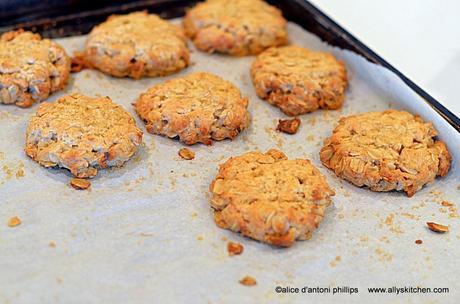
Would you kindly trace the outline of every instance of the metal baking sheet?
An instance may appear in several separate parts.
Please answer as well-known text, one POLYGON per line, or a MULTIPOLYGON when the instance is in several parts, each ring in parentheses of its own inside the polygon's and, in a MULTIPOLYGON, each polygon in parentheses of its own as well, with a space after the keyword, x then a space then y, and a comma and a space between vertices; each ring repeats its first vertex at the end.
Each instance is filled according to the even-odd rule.
MULTIPOLYGON (((70 174, 64 170, 45 169, 26 157, 23 151, 25 129, 30 116, 38 108, 21 109, 11 106, 0 106, 0 222, 0 277, 0 303, 11 303, 302 303, 314 300, 323 303, 389 303, 457 303, 460 296, 460 283, 457 272, 460 267, 460 225, 456 208, 442 207, 443 200, 458 204, 460 182, 459 165, 460 135, 425 102, 390 71, 368 62, 356 54, 329 46, 291 22, 288 27, 292 43, 318 50, 329 50, 346 63, 350 80, 344 107, 337 111, 319 111, 301 116, 302 123, 298 133, 290 136, 275 131, 277 119, 285 117, 278 109, 257 98, 251 83, 249 69, 253 57, 236 58, 197 52, 191 44, 193 65, 180 73, 164 78, 135 80, 111 78, 97 71, 85 70, 72 76, 69 86, 62 92, 49 97, 50 103, 66 93, 78 92, 91 96, 109 96, 131 113, 145 132, 144 124, 138 119, 131 104, 138 95, 154 84, 196 71, 212 72, 236 84, 250 100, 251 126, 234 140, 218 142, 211 146, 195 145, 196 158, 192 161, 182 161, 176 153, 183 145, 177 141, 146 133, 141 151, 122 168, 101 171, 88 191, 77 191, 68 186, 70 174), (281 149, 291 158, 308 158, 320 169, 336 192, 333 206, 311 240, 299 242, 289 249, 280 249, 245 238, 215 226, 208 202, 208 188, 217 171, 217 166, 231 156, 254 150, 264 151, 271 148, 281 149), (409 198, 402 193, 375 193, 340 180, 319 162, 319 151, 323 141, 331 132, 339 117, 354 113, 383 110, 389 108, 407 109, 433 122, 454 158, 450 173, 409 198), (399 287, 450 288, 448 293, 369 294, 367 287, 399 287), (230 258, 226 250, 227 239, 244 244, 244 254, 230 258), (436 221, 450 226, 450 232, 442 235, 433 233, 426 228, 426 221, 436 221), (330 293, 301 293, 301 287, 330 287, 330 293), (243 286, 237 282, 247 274, 258 280, 255 287, 243 286), (7 227, 6 221, 15 214, 21 218, 22 224, 14 228, 7 227), (276 287, 300 288, 300 293, 277 293, 276 287), (335 287, 341 287, 343 292, 333 293, 335 287), (413 243, 418 239, 424 240, 420 246, 413 243)), ((85 37, 56 39, 71 53, 82 48, 85 37)))

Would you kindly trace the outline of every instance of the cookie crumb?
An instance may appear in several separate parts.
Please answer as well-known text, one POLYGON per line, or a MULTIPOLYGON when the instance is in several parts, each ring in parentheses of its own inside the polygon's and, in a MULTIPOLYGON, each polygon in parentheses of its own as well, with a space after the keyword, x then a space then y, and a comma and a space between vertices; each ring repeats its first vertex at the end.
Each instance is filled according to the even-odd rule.
POLYGON ((71 59, 71 72, 74 73, 79 72, 84 69, 88 68, 88 67, 85 62, 84 58, 84 54, 81 52, 75 52, 73 57, 71 59))
POLYGON ((79 190, 83 190, 88 189, 91 185, 91 184, 88 180, 79 178, 73 178, 72 180, 71 178, 70 184, 73 188, 79 190))
POLYGON ((240 255, 242 252, 243 254, 244 249, 243 245, 239 243, 229 241, 227 245, 227 249, 229 256, 240 255))
POLYGON ((336 256, 334 260, 330 262, 330 266, 332 267, 336 267, 337 265, 341 260, 341 256, 336 256))
POLYGON ((198 237, 197 235, 197 240, 200 241, 202 241, 204 239, 203 236, 199 235, 198 237))
POLYGON ((195 158, 195 153, 187 148, 182 148, 178 151, 178 155, 182 158, 186 160, 191 160, 195 158))
POLYGON ((444 225, 433 222, 428 222, 426 223, 428 227, 428 228, 432 231, 439 233, 445 233, 449 231, 449 227, 444 225))
POLYGON ((49 243, 49 247, 55 248, 56 247, 56 243, 54 241, 50 241, 49 243))
POLYGON ((288 134, 293 134, 297 133, 298 129, 300 125, 301 121, 296 117, 297 118, 282 120, 280 119, 278 123, 277 130, 288 134))
POLYGON ((415 241, 415 244, 419 245, 423 243, 424 242, 420 239, 419 239, 415 241))
POLYGON ((441 205, 442 203, 442 207, 443 206, 449 207, 455 205, 453 203, 446 201, 442 201, 441 205))
POLYGON ((9 227, 15 227, 21 224, 21 221, 19 217, 15 216, 9 219, 7 223, 9 227))
POLYGON ((241 284, 247 286, 253 286, 257 284, 257 281, 253 278, 249 276, 246 276, 238 282, 241 284))

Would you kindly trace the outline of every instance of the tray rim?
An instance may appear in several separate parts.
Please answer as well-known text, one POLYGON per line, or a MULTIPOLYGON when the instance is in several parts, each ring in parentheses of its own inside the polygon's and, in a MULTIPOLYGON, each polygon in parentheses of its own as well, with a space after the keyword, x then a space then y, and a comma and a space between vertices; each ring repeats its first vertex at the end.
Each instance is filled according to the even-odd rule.
MULTIPOLYGON (((61 31, 61 25, 71 21, 75 21, 72 26, 77 27, 81 25, 81 21, 93 17, 104 17, 104 19, 109 15, 119 13, 125 13, 136 10, 153 9, 157 12, 162 13, 163 17, 169 18, 182 16, 185 9, 198 1, 168 0, 157 0, 153 1, 144 0, 140 0, 108 7, 49 18, 42 18, 32 19, 28 21, 0 27, 0 33, 16 29, 22 28, 43 34, 47 37, 56 38, 71 36, 76 35, 67 35, 65 31, 61 31), (171 11, 165 12, 165 5, 171 11)), ((370 61, 386 68, 394 73, 446 121, 460 134, 460 119, 436 99, 406 76, 395 67, 345 29, 317 7, 307 0, 284 0, 280 1, 270 1, 274 4, 293 3, 302 8, 303 12, 314 19, 308 22, 313 22, 318 26, 339 38, 347 45, 346 48, 350 49, 370 61)), ((317 35, 324 40, 324 36, 319 33, 314 33, 317 35)), ((304 28, 306 28, 305 24, 300 24, 295 22, 304 28)), ((327 41, 334 46, 334 42, 327 41)))
POLYGON ((372 61, 388 69, 394 73, 440 115, 446 121, 460 133, 460 119, 437 100, 401 72, 395 67, 374 51, 337 23, 313 4, 307 0, 291 0, 297 2, 309 10, 315 13, 312 14, 318 18, 316 21, 320 24, 327 25, 334 33, 338 33, 350 43, 353 47, 357 49, 359 54, 364 53, 366 59, 372 59, 372 61))

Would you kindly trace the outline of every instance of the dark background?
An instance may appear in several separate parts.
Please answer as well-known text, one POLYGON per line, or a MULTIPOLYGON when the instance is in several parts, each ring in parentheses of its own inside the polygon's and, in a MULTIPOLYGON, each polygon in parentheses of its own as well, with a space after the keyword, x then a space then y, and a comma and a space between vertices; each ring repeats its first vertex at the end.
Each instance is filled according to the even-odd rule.
MULTIPOLYGON (((111 13, 124 13, 151 7, 153 12, 159 13, 159 7, 164 11, 169 11, 172 1, 164 0, 0 0, 0 27, 8 27, 18 24, 27 24, 33 21, 43 20, 43 22, 56 20, 56 18, 63 18, 67 17, 91 14, 104 15, 105 17, 111 13), (98 14, 97 11, 102 11, 106 14, 98 14)), ((189 6, 198 1, 182 1, 173 1, 175 7, 185 7, 189 6)))
POLYGON ((69 14, 112 5, 133 2, 128 0, 0 0, 0 24, 4 25, 22 22, 33 19, 56 16, 65 13, 69 14))

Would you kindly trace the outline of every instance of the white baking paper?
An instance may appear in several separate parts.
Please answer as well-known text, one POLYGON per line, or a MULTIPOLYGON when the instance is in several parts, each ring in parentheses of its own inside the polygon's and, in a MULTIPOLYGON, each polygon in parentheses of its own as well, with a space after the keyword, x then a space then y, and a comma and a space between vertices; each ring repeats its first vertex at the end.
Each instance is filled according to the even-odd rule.
MULTIPOLYGON (((460 298, 460 224, 455 209, 441 206, 443 200, 459 204, 459 166, 460 136, 423 100, 390 71, 370 63, 354 53, 330 47, 295 24, 289 24, 290 42, 317 50, 331 51, 347 64, 350 82, 344 107, 337 111, 319 111, 301 116, 302 123, 298 134, 286 135, 275 131, 277 119, 285 117, 280 110, 259 99, 251 84, 249 68, 254 57, 236 58, 202 53, 192 48, 192 66, 177 74, 164 78, 135 80, 111 78, 97 71, 85 70, 72 76, 67 89, 49 98, 50 103, 67 93, 78 92, 91 96, 109 96, 135 116, 138 124, 145 131, 144 125, 137 117, 131 103, 152 85, 196 71, 212 72, 234 83, 250 101, 251 126, 234 140, 218 142, 211 146, 195 145, 191 148, 197 155, 193 161, 182 160, 176 153, 183 145, 177 141, 145 132, 141 152, 121 169, 103 170, 93 181, 89 191, 77 191, 69 186, 70 174, 64 170, 45 169, 27 157, 23 151, 26 125, 29 117, 38 108, 21 109, 11 106, 0 106, 0 303, 308 303, 313 301, 319 303, 458 303, 460 298), (271 148, 281 149, 291 158, 308 158, 320 169, 337 193, 325 219, 310 241, 299 242, 289 249, 275 248, 218 228, 214 223, 208 201, 208 188, 217 171, 218 165, 231 156, 254 150, 264 151, 271 148), (375 193, 340 180, 319 162, 319 151, 323 141, 331 132, 339 117, 360 112, 385 110, 389 108, 406 109, 433 123, 455 158, 449 175, 427 186, 410 199, 403 193, 375 193), (448 287, 449 294, 370 294, 367 287, 448 287), (331 287, 331 294, 285 294, 274 291, 278 287, 331 287), (244 244, 244 252, 241 256, 228 257, 225 238, 244 244), (450 233, 436 234, 426 229, 426 221, 434 221, 450 226, 450 233), (254 277, 258 284, 251 288, 237 282, 246 275, 254 277), (358 293, 332 293, 333 287, 358 288, 358 293), (13 216, 19 216, 23 223, 13 229, 5 223, 13 216), (420 238, 424 244, 414 244, 420 238)), ((85 37, 57 39, 70 53, 82 48, 85 37)))

